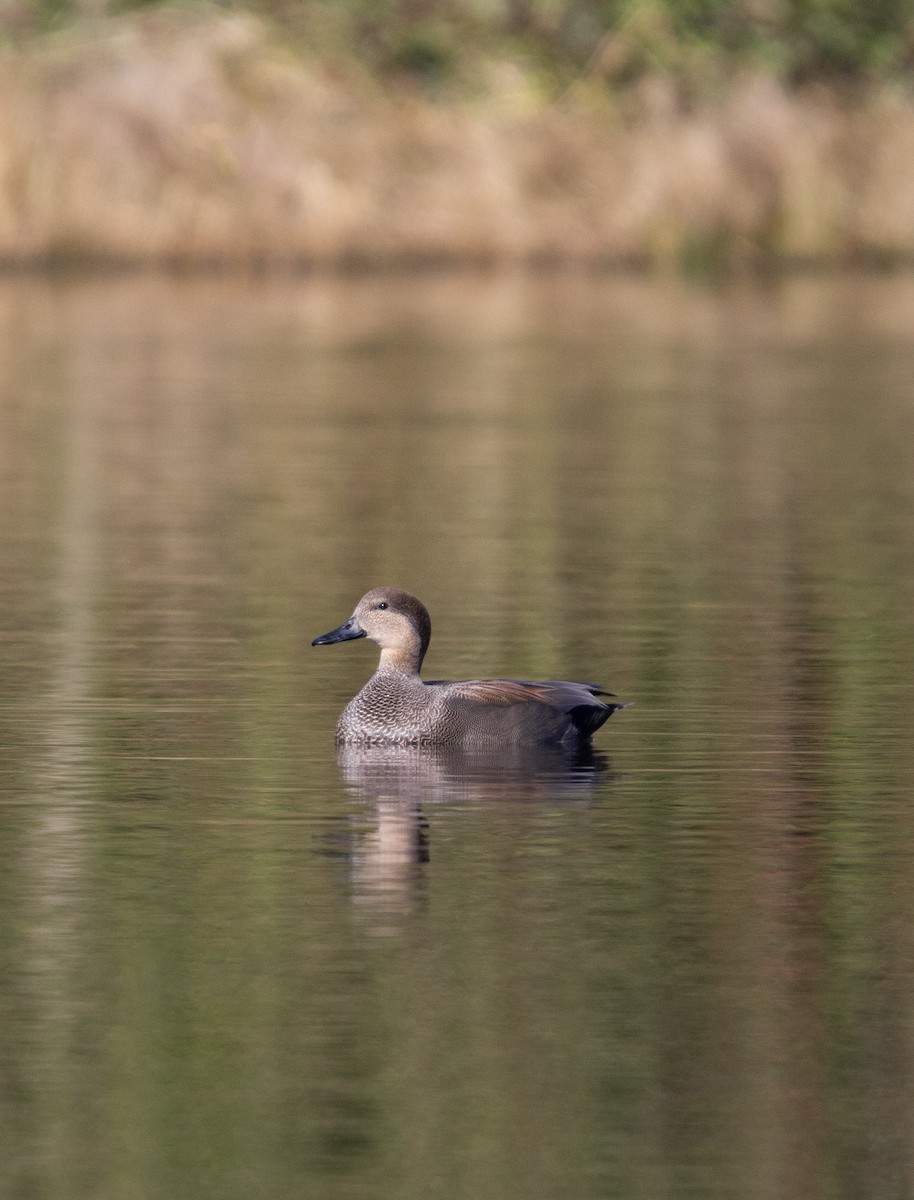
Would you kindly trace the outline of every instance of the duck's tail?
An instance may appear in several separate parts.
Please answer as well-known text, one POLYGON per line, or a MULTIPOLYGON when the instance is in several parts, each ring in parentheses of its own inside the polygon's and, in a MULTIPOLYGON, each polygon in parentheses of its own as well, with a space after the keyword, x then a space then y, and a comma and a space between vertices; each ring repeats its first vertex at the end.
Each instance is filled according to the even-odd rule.
POLYGON ((601 700, 602 696, 610 697, 615 696, 596 685, 585 685, 593 698, 590 702, 576 705, 568 712, 580 737, 590 738, 616 711, 630 707, 627 703, 613 699, 608 702, 601 700))

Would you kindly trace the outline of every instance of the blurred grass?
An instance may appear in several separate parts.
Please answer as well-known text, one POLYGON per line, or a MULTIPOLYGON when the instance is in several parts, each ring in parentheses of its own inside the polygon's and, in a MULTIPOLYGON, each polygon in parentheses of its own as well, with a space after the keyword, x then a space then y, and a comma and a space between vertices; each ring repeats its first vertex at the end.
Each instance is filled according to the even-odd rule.
POLYGON ((914 259, 914 102, 908 77, 914 43, 914 0, 851 6, 831 0, 778 4, 771 0, 606 3, 569 0, 318 2, 251 0, 250 5, 152 4, 98 0, 7 0, 0 7, 0 260, 7 265, 334 266, 519 263, 634 264, 701 271, 781 262, 894 264, 914 259))

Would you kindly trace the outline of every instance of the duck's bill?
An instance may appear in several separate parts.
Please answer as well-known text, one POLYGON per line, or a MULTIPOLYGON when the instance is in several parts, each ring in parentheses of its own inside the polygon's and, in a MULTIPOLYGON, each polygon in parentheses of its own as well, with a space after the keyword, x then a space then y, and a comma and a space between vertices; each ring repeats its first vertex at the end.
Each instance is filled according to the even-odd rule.
POLYGON ((336 643, 365 637, 366 633, 354 616, 345 622, 345 623, 333 630, 312 640, 312 646, 336 643))

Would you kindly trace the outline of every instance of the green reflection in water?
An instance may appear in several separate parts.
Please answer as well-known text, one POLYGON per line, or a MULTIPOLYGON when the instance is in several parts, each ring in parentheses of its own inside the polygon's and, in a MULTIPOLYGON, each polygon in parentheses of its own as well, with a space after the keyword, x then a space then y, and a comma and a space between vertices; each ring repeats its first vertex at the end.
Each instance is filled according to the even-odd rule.
POLYGON ((904 1195, 911 1190, 911 704, 914 285, 910 280, 809 280, 713 292, 653 281, 491 278, 249 284, 145 279, 76 284, 8 281, 0 287, 0 439, 2 846, 0 945, 0 1182, 9 1196, 631 1197, 904 1195), (636 702, 600 733, 597 761, 579 765, 335 761, 332 723, 374 664, 365 643, 311 653, 309 638, 345 618, 365 588, 382 581, 418 591, 436 623, 428 674, 598 678, 636 702))

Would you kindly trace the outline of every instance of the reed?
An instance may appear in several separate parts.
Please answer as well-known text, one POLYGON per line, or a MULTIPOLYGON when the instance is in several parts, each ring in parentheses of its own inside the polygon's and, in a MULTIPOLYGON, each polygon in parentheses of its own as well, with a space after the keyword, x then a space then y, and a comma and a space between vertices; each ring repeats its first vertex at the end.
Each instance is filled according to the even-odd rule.
POLYGON ((81 264, 275 267, 479 263, 647 264, 670 267, 741 266, 772 262, 906 261, 914 257, 914 99, 899 86, 876 82, 847 96, 835 87, 788 85, 757 69, 736 71, 687 103, 676 81, 659 72, 618 88, 584 74, 557 94, 539 86, 535 71, 503 57, 482 63, 472 83, 433 95, 407 78, 385 83, 357 63, 294 52, 265 21, 239 12, 189 8, 143 11, 54 34, 7 45, 0 55, 0 259, 8 265, 81 264))

